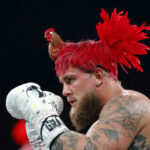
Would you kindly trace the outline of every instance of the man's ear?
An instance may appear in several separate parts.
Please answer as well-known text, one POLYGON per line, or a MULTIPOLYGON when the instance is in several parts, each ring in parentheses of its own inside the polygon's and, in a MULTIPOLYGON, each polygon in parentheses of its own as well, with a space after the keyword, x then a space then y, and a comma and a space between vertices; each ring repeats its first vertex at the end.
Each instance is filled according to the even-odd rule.
POLYGON ((96 80, 96 86, 99 87, 103 82, 104 77, 104 73, 103 69, 99 68, 98 67, 94 73, 96 80))

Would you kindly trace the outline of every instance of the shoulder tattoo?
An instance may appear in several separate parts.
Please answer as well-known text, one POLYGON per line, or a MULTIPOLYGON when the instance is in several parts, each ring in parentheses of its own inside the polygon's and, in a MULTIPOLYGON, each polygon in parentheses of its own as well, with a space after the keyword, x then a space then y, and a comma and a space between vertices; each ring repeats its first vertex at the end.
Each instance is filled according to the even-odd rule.
POLYGON ((102 140, 104 136, 106 137, 108 142, 110 142, 114 139, 116 143, 119 143, 119 139, 121 135, 122 136, 131 139, 136 135, 138 125, 139 125, 141 121, 145 116, 148 111, 148 105, 143 102, 143 103, 137 99, 131 96, 124 96, 126 97, 121 96, 116 99, 110 101, 106 104, 105 105, 101 113, 98 121, 100 125, 100 128, 97 128, 95 133, 94 133, 92 137, 94 141, 98 142, 98 141, 102 140))

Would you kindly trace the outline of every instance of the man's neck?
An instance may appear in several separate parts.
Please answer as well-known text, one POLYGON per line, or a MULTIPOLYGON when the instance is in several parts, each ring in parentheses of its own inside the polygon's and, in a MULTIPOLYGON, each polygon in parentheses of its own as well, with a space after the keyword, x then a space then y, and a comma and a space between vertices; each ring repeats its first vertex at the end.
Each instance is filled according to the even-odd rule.
POLYGON ((104 104, 108 102, 109 100, 114 99, 123 93, 124 89, 123 88, 119 82, 120 81, 116 81, 110 78, 106 78, 103 82, 103 83, 99 89, 99 94, 100 98, 103 102, 104 104))

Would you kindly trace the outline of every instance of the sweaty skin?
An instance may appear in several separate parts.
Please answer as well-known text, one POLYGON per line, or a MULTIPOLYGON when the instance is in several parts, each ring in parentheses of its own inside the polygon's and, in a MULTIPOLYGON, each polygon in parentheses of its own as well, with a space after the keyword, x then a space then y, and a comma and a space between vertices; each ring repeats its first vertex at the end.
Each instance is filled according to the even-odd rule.
POLYGON ((70 100, 70 97, 76 99, 75 104, 73 104, 72 113, 77 109, 78 103, 83 94, 87 91, 88 85, 91 85, 90 90, 92 90, 100 93, 99 96, 101 101, 103 105, 102 109, 99 114, 99 118, 93 123, 86 134, 81 134, 77 132, 72 131, 68 131, 62 134, 56 138, 51 148, 53 150, 113 150, 150 150, 150 102, 148 98, 144 95, 138 92, 124 89, 119 87, 118 83, 114 83, 117 82, 113 80, 111 84, 109 79, 103 79, 103 85, 98 89, 93 83, 98 80, 96 75, 86 75, 88 74, 78 70, 72 69, 67 69, 67 71, 64 75, 60 76, 59 80, 63 83, 63 95, 67 97, 68 101, 70 100), (69 74, 73 74, 75 79, 72 80, 72 76, 69 76, 69 84, 63 79, 69 74), (81 83, 78 87, 78 80, 81 83), (108 80, 110 84, 108 86, 107 82, 108 80), (107 96, 105 91, 108 91, 107 96), (115 86, 117 88, 111 88, 115 86), (112 98, 110 100, 110 94, 112 98), (105 89, 107 86, 107 90, 105 89))

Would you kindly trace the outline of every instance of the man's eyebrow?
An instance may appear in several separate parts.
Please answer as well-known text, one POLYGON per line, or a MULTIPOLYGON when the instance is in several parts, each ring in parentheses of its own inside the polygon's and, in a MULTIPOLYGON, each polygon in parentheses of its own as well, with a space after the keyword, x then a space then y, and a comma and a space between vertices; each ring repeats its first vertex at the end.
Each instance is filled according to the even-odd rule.
POLYGON ((62 80, 64 81, 71 77, 73 75, 66 75, 65 78, 64 76, 62 80))
POLYGON ((74 75, 73 74, 69 74, 65 76, 61 79, 63 80, 59 82, 65 81, 69 79, 70 78, 74 77, 74 75))
POLYGON ((68 79, 70 75, 68 75, 64 76, 61 80, 59 78, 59 83, 64 83, 62 82, 68 79))

